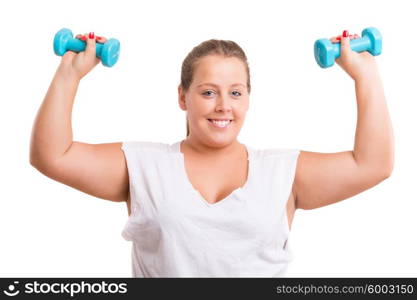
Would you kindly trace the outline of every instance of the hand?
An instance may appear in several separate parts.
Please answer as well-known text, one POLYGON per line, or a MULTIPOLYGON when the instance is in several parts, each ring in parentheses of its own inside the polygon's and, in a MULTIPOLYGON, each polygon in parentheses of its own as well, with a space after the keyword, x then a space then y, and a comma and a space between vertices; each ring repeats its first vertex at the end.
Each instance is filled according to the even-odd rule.
POLYGON ((100 59, 96 57, 96 42, 100 43, 104 43, 108 40, 104 37, 94 36, 94 33, 93 33, 83 35, 79 34, 75 37, 86 42, 86 50, 78 53, 71 51, 67 51, 63 56, 61 62, 60 68, 64 68, 68 72, 69 72, 79 80, 80 80, 97 65, 100 61, 100 59))
POLYGON ((341 53, 340 57, 335 60, 338 65, 345 71, 346 71, 351 78, 356 81, 362 78, 373 75, 377 73, 377 65, 374 56, 367 51, 364 51, 359 53, 351 50, 349 40, 359 38, 359 35, 356 34, 347 36, 348 32, 346 31, 346 37, 341 36, 333 37, 329 40, 333 43, 341 42, 341 53))

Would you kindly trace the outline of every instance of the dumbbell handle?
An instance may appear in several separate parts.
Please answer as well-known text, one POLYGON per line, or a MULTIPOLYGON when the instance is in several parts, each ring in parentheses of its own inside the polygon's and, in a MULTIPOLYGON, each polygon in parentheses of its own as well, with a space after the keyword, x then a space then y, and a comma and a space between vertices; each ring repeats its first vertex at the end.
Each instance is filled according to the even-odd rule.
MULTIPOLYGON (((360 38, 354 39, 349 41, 351 49, 352 50, 356 52, 361 52, 369 50, 371 46, 371 41, 368 36, 365 36, 360 38)), ((340 57, 341 53, 341 43, 336 43, 334 44, 333 44, 335 56, 335 59, 340 57)))
MULTIPOLYGON (((83 41, 77 38, 72 38, 68 40, 67 45, 67 50, 70 50, 78 53, 79 52, 85 51, 86 47, 86 42, 83 41)), ((101 58, 101 54, 103 46, 104 45, 100 43, 96 43, 96 56, 100 58, 101 58)))

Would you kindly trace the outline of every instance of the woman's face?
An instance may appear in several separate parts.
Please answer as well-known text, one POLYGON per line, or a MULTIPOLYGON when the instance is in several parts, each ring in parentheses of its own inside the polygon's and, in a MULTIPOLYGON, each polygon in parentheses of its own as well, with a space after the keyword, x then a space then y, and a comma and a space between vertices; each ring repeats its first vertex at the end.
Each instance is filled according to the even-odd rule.
POLYGON ((197 62, 195 66, 193 80, 187 93, 184 93, 181 87, 179 87, 179 102, 181 109, 187 111, 188 120, 190 131, 189 139, 197 139, 206 144, 213 146, 224 146, 235 141, 240 130, 244 122, 246 113, 249 107, 249 96, 247 88, 247 75, 244 63, 239 59, 235 57, 225 57, 217 55, 210 55, 204 57, 197 62))

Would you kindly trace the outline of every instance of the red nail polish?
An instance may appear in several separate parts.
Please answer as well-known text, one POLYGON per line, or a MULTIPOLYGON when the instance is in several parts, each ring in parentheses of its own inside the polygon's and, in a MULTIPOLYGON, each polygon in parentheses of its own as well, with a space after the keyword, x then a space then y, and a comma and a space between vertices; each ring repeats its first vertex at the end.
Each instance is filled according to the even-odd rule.
POLYGON ((82 36, 79 38, 83 41, 86 41, 86 36, 82 36))
POLYGON ((348 34, 348 30, 344 30, 343 33, 343 37, 348 37, 349 33, 348 34))
POLYGON ((94 32, 90 32, 89 34, 89 38, 92 39, 94 39, 94 32))
POLYGON ((340 40, 341 40, 341 37, 339 36, 335 39, 340 40))

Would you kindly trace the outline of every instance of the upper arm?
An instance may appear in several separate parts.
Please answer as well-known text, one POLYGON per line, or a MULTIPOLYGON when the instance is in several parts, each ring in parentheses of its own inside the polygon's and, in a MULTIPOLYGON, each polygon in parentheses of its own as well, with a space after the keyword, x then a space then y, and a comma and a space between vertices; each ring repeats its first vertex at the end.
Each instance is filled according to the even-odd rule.
POLYGON ((74 188, 96 197, 112 201, 126 201, 129 193, 129 183, 127 166, 123 152, 121 148, 121 143, 90 144, 78 142, 73 142, 70 148, 57 160, 42 169, 42 173, 51 178, 74 188))
POLYGON ((358 165, 354 158, 353 151, 349 151, 334 153, 323 153, 300 151, 295 174, 294 185, 296 208, 307 209, 313 209, 332 204, 355 195, 374 186, 389 176, 389 174, 384 173, 381 168, 375 168, 374 166, 358 165))

